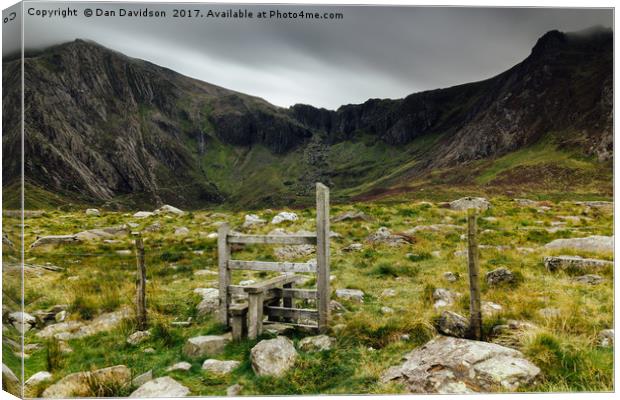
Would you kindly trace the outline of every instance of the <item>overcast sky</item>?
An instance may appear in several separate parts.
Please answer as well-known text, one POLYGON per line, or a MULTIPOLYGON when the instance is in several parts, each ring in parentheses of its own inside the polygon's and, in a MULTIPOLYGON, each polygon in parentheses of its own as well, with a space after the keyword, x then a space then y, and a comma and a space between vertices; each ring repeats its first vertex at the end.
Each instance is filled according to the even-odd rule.
MULTIPOLYGON (((347 6, 241 6, 255 13, 264 10, 339 12, 345 16, 342 20, 309 20, 172 18, 172 9, 182 5, 99 3, 25 3, 39 10, 70 6, 77 9, 79 16, 70 18, 24 16, 26 48, 39 48, 80 38, 92 40, 133 57, 144 59, 196 78, 234 90, 261 97, 279 106, 303 103, 334 109, 344 104, 360 103, 370 98, 400 98, 414 92, 485 79, 504 71, 526 57, 538 38, 548 30, 575 31, 598 25, 611 28, 613 15, 611 9, 440 8, 347 6), (84 9, 146 9, 166 10, 167 18, 84 17, 84 9)), ((203 12, 233 8, 229 5, 213 6, 192 4, 186 8, 198 8, 203 12)), ((3 53, 12 50, 5 39, 3 53)))

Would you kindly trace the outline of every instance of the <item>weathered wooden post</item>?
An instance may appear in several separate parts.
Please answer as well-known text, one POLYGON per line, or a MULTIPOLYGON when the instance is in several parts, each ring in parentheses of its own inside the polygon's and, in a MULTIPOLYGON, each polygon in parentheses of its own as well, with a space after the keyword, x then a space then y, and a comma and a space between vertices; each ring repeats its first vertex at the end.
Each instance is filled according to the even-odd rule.
POLYGON ((229 227, 228 223, 223 223, 218 230, 218 254, 219 276, 219 318, 221 323, 227 326, 229 325, 228 314, 229 314, 228 303, 228 287, 230 284, 231 278, 231 274, 228 266, 228 262, 230 258, 231 252, 230 244, 228 243, 229 227))
POLYGON ((136 313, 138 328, 140 330, 145 330, 147 327, 146 293, 146 276, 145 257, 144 246, 142 237, 138 234, 135 240, 136 255, 137 263, 136 295, 136 313))
POLYGON ((473 339, 478 340, 482 340, 482 322, 480 298, 479 273, 479 262, 478 245, 476 235, 477 231, 476 214, 476 210, 471 207, 468 211, 468 270, 470 286, 470 334, 473 339))
POLYGON ((327 329, 329 318, 330 284, 329 280, 330 270, 329 262, 330 254, 330 246, 329 195, 329 189, 321 183, 316 183, 316 214, 317 236, 317 270, 318 312, 319 316, 318 323, 319 332, 325 332, 327 329))

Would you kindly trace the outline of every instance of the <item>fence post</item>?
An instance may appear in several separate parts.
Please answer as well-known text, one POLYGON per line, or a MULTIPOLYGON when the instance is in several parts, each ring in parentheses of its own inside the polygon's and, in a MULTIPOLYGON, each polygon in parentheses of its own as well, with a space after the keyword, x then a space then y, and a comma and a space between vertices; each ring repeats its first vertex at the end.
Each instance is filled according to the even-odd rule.
POLYGON ((136 313, 138 328, 140 330, 145 330, 147 327, 146 293, 146 278, 145 255, 143 241, 142 237, 139 234, 135 240, 137 264, 136 296, 136 313))
POLYGON ((317 271, 318 311, 319 315, 318 326, 320 332, 326 332, 329 318, 330 284, 329 280, 330 270, 329 260, 330 256, 330 238, 329 203, 329 188, 321 183, 316 183, 316 200, 317 250, 317 271))
POLYGON ((223 223, 218 230, 218 255, 219 277, 219 319, 221 323, 227 326, 229 325, 228 315, 229 311, 228 286, 230 285, 231 275, 228 266, 228 262, 230 258, 231 249, 227 239, 229 232, 229 226, 227 223, 223 223))
POLYGON ((479 279, 479 261, 478 246, 476 234, 477 233, 476 210, 471 207, 468 211, 468 270, 470 286, 470 334, 473 339, 478 340, 482 340, 482 322, 479 279))

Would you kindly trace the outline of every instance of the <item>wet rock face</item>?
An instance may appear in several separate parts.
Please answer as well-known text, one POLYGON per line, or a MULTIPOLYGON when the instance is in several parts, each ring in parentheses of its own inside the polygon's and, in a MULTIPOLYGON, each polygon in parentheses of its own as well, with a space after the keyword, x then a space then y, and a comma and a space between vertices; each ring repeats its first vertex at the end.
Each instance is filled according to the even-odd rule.
POLYGON ((540 373, 540 369, 525 358, 521 352, 497 344, 447 337, 439 337, 434 339, 405 356, 406 361, 400 366, 390 368, 382 377, 383 382, 395 380, 403 383, 410 393, 459 393, 488 392, 500 390, 516 391, 522 385, 531 383, 540 373))

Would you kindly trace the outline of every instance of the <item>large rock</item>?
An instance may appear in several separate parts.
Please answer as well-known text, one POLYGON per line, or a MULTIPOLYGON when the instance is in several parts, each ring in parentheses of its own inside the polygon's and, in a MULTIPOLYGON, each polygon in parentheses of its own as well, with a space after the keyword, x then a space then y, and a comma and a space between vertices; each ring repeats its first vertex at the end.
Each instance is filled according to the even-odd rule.
POLYGON ((122 225, 118 226, 115 226, 93 229, 80 232, 74 235, 78 240, 83 241, 106 239, 112 238, 118 236, 126 235, 129 233, 129 229, 127 225, 122 225))
POLYGON ((612 329, 605 329, 599 333, 597 340, 598 340, 598 345, 602 347, 613 347, 614 345, 614 330, 612 329))
POLYGON ((449 336, 452 336, 462 338, 467 336, 470 327, 469 322, 466 318, 454 312, 448 311, 443 311, 440 317, 437 321, 437 329, 439 332, 449 336))
POLYGON ((230 360, 224 360, 208 359, 203 362, 202 369, 209 372, 217 374, 228 374, 232 372, 236 368, 240 365, 240 361, 230 360))
POLYGON ((254 372, 258 375, 276 376, 276 377, 284 375, 295 364, 298 354, 291 340, 283 336, 280 336, 274 339, 263 340, 251 349, 251 361, 254 372))
POLYGON ((381 378, 385 382, 394 380, 400 382, 412 393, 455 393, 492 392, 502 390, 516 391, 519 387, 533 382, 540 372, 539 368, 526 359, 519 351, 491 343, 447 337, 439 337, 414 350, 405 357, 404 365, 390 368, 381 378))
POLYGON ((486 281, 489 286, 493 286, 510 283, 514 282, 515 278, 512 272, 508 269, 502 267, 488 272, 485 277, 486 281))
POLYGON ((45 339, 53 337, 63 341, 80 338, 111 330, 115 328, 125 319, 131 316, 131 312, 127 307, 117 311, 102 314, 89 323, 74 321, 70 321, 49 325, 35 335, 38 337, 45 339))
POLYGON ((306 337, 299 341, 299 350, 306 352, 314 352, 330 350, 335 342, 335 339, 330 337, 326 335, 319 335, 317 336, 306 337))
POLYGON ((192 366, 189 362, 188 362, 182 361, 184 362, 179 362, 174 364, 166 369, 166 372, 178 371, 182 371, 186 372, 190 370, 192 366))
POLYGON ((577 256, 551 256, 549 257, 544 257, 543 261, 546 268, 551 272, 559 270, 563 270, 584 272, 609 267, 613 268, 614 263, 610 261, 588 258, 584 258, 577 256))
POLYGON ((20 333, 24 333, 35 327, 37 321, 36 317, 24 312, 19 311, 13 312, 8 314, 8 320, 14 328, 15 327, 20 333))
POLYGON ((139 211, 134 214, 133 215, 134 218, 147 218, 152 216, 156 214, 155 213, 147 211, 139 211))
POLYGON ((277 258, 283 260, 287 260, 299 258, 308 256, 316 252, 316 247, 312 245, 303 244, 305 245, 293 245, 278 247, 274 249, 274 253, 277 258))
POLYGON ((384 227, 380 227, 376 232, 370 235, 366 238, 366 242, 373 244, 386 244, 390 246, 399 246, 405 244, 412 243, 413 239, 410 235, 402 233, 392 233, 388 228, 384 227))
POLYGON ((47 371, 39 371, 26 380, 24 384, 24 397, 39 397, 38 391, 44 383, 52 380, 52 374, 47 371))
POLYGON ((592 252, 613 252, 614 248, 613 249, 614 243, 613 236, 604 236, 597 235, 593 236, 579 238, 557 239, 543 246, 548 249, 568 249, 592 252))
POLYGON ((297 221, 298 217, 296 213, 290 212, 281 212, 272 218, 271 224, 279 224, 286 221, 292 222, 293 221, 297 221))
POLYGON ((148 398, 168 397, 172 398, 177 397, 184 397, 190 394, 190 390, 189 389, 172 378, 165 376, 147 382, 131 393, 129 397, 148 398))
POLYGON ((14 396, 21 397, 21 388, 20 381, 10 368, 3 363, 2 366, 2 389, 7 392, 13 394, 14 396))
POLYGON ((201 357, 218 354, 223 350, 226 345, 230 342, 232 338, 230 333, 222 335, 211 335, 195 337, 188 339, 183 349, 184 354, 189 357, 201 357))
POLYGON ((197 312, 198 316, 203 316, 218 310, 219 306, 219 290, 214 288, 196 288, 193 293, 199 294, 202 298, 201 302, 197 306, 197 312))
POLYGON ((140 386, 147 382, 152 380, 153 378, 153 370, 149 370, 137 376, 132 379, 132 386, 140 386))
POLYGON ((137 345, 149 339, 151 335, 149 331, 137 331, 133 333, 127 338, 127 343, 131 345, 137 345))
POLYGON ((183 211, 175 207, 168 205, 164 205, 158 209, 154 211, 154 214, 171 214, 179 216, 185 215, 183 211))
POLYGON ((355 301, 359 302, 363 302, 364 294, 364 292, 360 290, 356 289, 337 289, 336 291, 336 295, 337 297, 342 299, 355 301))
POLYGON ((86 209, 85 214, 88 216, 100 216, 100 211, 97 209, 91 208, 93 209, 86 209))
POLYGON ((247 214, 249 215, 245 215, 244 222, 242 226, 243 228, 247 228, 257 226, 264 225, 266 222, 266 220, 262 219, 257 215, 253 214, 247 214))
POLYGON ((574 278, 573 281, 578 283, 585 284, 593 285, 597 285, 603 282, 604 280, 605 279, 600 276, 595 274, 588 274, 580 276, 574 278))
POLYGON ((454 293, 446 289, 442 288, 436 288, 433 292, 432 296, 434 301, 435 301, 434 306, 435 309, 451 306, 455 303, 453 302, 461 295, 458 293, 454 293))
POLYGON ((354 220, 371 221, 372 219, 364 213, 362 212, 349 211, 344 213, 337 216, 333 217, 331 221, 335 223, 343 221, 352 220, 354 220))
POLYGON ((97 391, 112 387, 122 387, 130 385, 131 381, 131 373, 130 369, 123 365, 119 365, 93 371, 89 371, 73 373, 66 376, 54 384, 50 386, 42 393, 42 397, 47 398, 91 397, 99 397, 103 395, 97 391))
POLYGON ((478 210, 483 211, 487 210, 490 206, 489 200, 481 197, 465 197, 460 199, 450 202, 450 208, 453 210, 461 211, 473 208, 478 210))
POLYGON ((70 235, 52 235, 39 237, 31 244, 30 249, 33 249, 44 246, 51 246, 63 244, 75 244, 81 242, 76 236, 72 234, 70 235))

